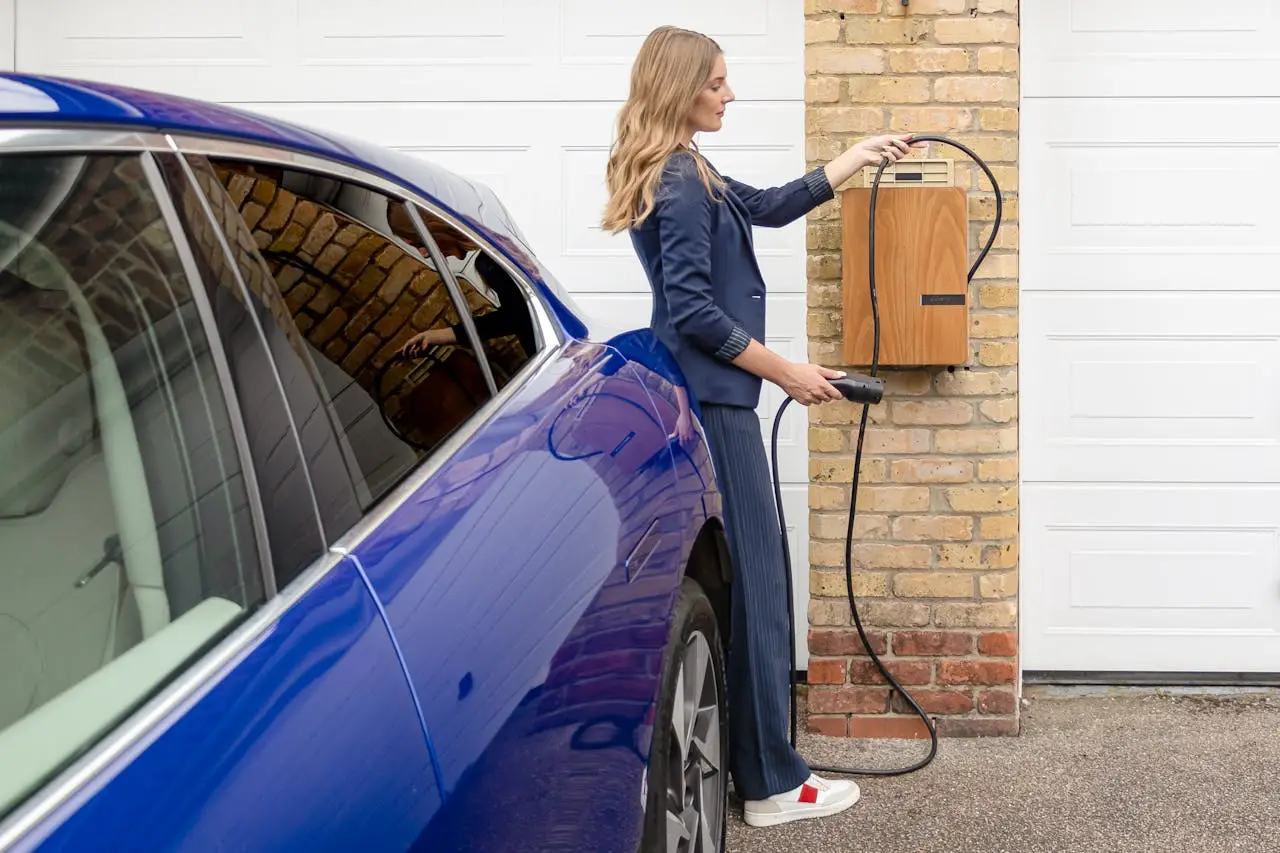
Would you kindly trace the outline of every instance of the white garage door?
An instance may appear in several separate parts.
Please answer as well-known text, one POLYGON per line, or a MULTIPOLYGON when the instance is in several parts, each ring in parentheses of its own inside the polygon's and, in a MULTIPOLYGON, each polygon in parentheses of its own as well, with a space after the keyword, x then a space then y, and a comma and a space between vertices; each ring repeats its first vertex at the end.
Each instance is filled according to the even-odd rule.
MULTIPOLYGON (((598 316, 604 335, 646 324, 650 301, 643 273, 625 236, 610 239, 596 225, 604 202, 603 173, 617 109, 627 94, 630 62, 646 33, 659 24, 674 23, 713 34, 725 50, 738 100, 731 108, 724 131, 700 142, 723 172, 758 186, 780 183, 802 174, 804 158, 803 6, 801 0, 655 0, 639 3, 563 0, 94 0, 15 0, 0 0, 0 40, 16 25, 16 69, 106 80, 233 104, 411 151, 493 186, 510 208, 533 245, 583 307, 598 316)), ((804 224, 757 234, 761 266, 772 291, 768 308, 769 343, 791 359, 806 359, 804 224)), ((793 406, 784 425, 780 460, 797 580, 797 635, 803 640, 807 622, 808 579, 807 434, 804 410, 793 406)), ((780 397, 768 392, 759 407, 766 437, 780 397)))
POLYGON ((1280 0, 1209 4, 1189 0, 1057 0, 1024 4, 1021 235, 1022 621, 1024 668, 1053 671, 1280 672, 1280 220, 1280 0))

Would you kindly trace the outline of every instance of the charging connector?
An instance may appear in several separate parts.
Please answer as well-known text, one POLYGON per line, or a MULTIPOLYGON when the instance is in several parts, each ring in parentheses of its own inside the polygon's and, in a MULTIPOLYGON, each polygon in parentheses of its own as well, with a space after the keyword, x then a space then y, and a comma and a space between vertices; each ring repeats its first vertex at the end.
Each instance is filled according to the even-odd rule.
POLYGON ((882 379, 861 374, 848 374, 840 379, 828 380, 830 384, 838 390, 846 400, 855 403, 863 403, 867 405, 876 405, 882 400, 884 391, 884 383, 882 379))
MULTIPOLYGON (((935 723, 887 668, 875 651, 861 621, 853 585, 852 550, 863 449, 870 408, 882 400, 885 383, 878 377, 880 353, 881 326, 876 288, 876 210, 881 178, 889 161, 882 160, 873 179, 870 198, 868 245, 870 302, 873 318, 873 352, 869 375, 853 374, 831 382, 845 398, 863 406, 857 435, 844 554, 846 590, 852 618, 866 653, 893 691, 897 692, 926 726, 930 741, 929 753, 921 760, 904 768, 878 769, 810 765, 812 770, 843 775, 872 776, 893 776, 911 773, 928 765, 937 754, 938 739, 935 723)), ((795 645, 795 612, 791 561, 778 467, 778 440, 782 414, 794 400, 788 396, 781 404, 774 419, 771 444, 772 473, 786 578, 788 622, 791 636, 790 719, 790 742, 794 748, 797 741, 797 675, 795 645)), ((991 233, 966 274, 970 282, 993 246, 1002 221, 1003 199, 995 176, 985 162, 966 146, 943 136, 916 135, 911 142, 933 142, 951 146, 961 151, 978 165, 991 184, 995 198, 995 216, 991 233)))

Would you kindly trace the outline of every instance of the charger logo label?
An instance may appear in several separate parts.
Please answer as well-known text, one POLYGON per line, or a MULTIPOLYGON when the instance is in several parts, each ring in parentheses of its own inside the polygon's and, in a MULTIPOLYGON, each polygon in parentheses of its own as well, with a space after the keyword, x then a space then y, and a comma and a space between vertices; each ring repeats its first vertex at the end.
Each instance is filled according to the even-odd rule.
POLYGON ((923 306, 963 306, 966 302, 966 294, 962 293, 954 294, 922 294, 920 298, 920 304, 923 306))

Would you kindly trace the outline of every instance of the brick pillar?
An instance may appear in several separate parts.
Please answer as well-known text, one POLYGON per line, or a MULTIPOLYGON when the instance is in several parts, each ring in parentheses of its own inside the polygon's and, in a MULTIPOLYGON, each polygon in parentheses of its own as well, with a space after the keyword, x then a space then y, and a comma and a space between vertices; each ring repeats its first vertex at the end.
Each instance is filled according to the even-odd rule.
MULTIPOLYGON (((1017 734, 1019 713, 1015 698, 1018 541, 1017 368, 1018 21, 1016 0, 911 0, 905 9, 898 0, 806 0, 807 131, 810 166, 822 164, 861 137, 890 130, 942 133, 966 144, 986 160, 999 180, 1006 202, 1000 236, 970 289, 972 351, 967 367, 888 372, 886 401, 873 410, 866 441, 854 556, 860 612, 878 651, 926 710, 937 716, 940 734, 958 736, 1017 734)), ((810 729, 824 733, 862 737, 923 735, 923 727, 890 692, 861 650, 844 595, 843 546, 859 407, 842 403, 810 409, 811 482, 810 729)), ((815 212, 808 225, 808 329, 812 361, 837 366, 841 356, 841 234, 838 201, 815 212)), ((954 158, 958 182, 970 192, 971 254, 989 235, 995 207, 988 180, 956 149, 934 145, 928 156, 954 158)))

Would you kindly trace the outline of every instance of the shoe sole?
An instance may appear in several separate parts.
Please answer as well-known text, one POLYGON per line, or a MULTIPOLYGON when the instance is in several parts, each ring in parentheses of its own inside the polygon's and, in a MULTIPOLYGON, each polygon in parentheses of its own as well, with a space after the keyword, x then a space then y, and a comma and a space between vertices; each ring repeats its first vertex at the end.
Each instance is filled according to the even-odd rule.
POLYGON ((744 809, 744 820, 750 827, 766 827, 779 825, 800 820, 812 819, 831 816, 848 809, 860 801, 860 789, 847 801, 838 801, 822 806, 818 806, 768 813, 753 813, 744 809))

